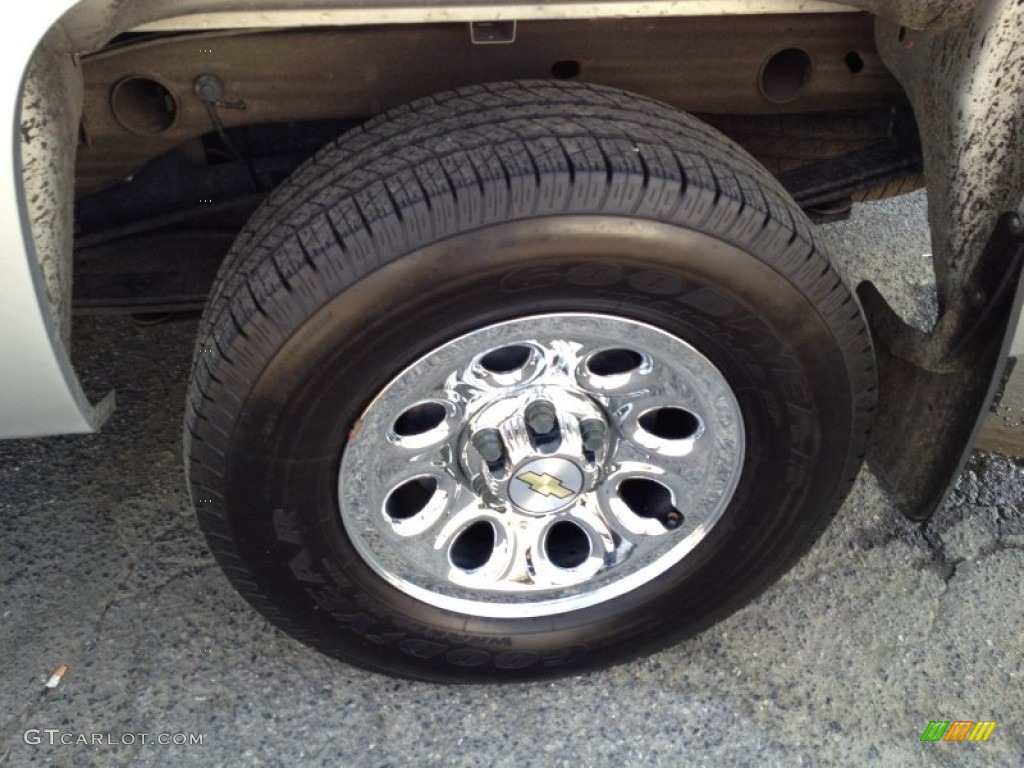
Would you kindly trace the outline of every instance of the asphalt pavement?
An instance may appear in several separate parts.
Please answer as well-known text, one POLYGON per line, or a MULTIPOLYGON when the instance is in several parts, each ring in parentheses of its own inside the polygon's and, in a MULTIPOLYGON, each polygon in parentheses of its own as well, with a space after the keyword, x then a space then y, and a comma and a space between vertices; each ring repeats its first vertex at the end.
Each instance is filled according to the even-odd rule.
MULTIPOLYGON (((195 319, 142 327, 123 317, 76 318, 74 359, 92 394, 117 389, 119 407, 100 435, 0 442, 0 766, 516 766, 903 766, 1020 765, 1024 751, 1024 462, 977 452, 946 508, 925 526, 900 518, 866 470, 834 523, 806 559, 757 601, 695 639, 653 656, 614 669, 556 681, 515 686, 443 686, 389 679, 325 658, 273 629, 236 594, 218 570, 198 530, 185 492, 181 454, 182 411, 195 319), (988 742, 921 742, 921 733, 934 720, 997 721, 988 742), (45 686, 59 665, 69 666, 55 688, 45 686)), ((855 209, 853 221, 824 229, 854 276, 870 273, 906 317, 925 328, 935 314, 922 195, 855 209)))

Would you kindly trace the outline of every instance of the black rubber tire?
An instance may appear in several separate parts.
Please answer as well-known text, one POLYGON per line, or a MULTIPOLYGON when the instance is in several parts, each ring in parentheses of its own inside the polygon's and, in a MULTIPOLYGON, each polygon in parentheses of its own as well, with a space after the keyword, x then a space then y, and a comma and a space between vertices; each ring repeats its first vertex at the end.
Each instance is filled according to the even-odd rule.
POLYGON ((610 89, 569 83, 518 82, 468 88, 419 101, 376 118, 325 148, 276 190, 243 230, 224 264, 200 326, 185 424, 185 457, 192 498, 210 547, 234 586, 279 628, 323 652, 373 670, 438 681, 522 680, 611 664, 668 645, 731 612, 769 585, 808 549, 835 513, 860 467, 875 400, 874 357, 860 306, 814 239, 810 224, 773 178, 740 148, 704 124, 660 103, 610 89), (536 619, 481 619, 432 608, 389 587, 364 564, 345 535, 335 494, 345 438, 366 405, 397 371, 438 345, 484 324, 545 311, 598 311, 645 321, 684 338, 710 358, 730 381, 744 416, 748 448, 739 488, 719 523, 692 553, 664 575, 623 597, 572 613, 536 619))

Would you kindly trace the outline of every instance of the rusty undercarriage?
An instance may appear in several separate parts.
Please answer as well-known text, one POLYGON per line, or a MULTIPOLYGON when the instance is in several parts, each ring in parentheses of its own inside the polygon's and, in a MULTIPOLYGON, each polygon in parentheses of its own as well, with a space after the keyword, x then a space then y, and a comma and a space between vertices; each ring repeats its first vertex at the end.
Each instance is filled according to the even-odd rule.
POLYGON ((76 177, 76 304, 80 311, 179 309, 201 307, 217 264, 237 230, 262 198, 310 154, 352 125, 392 107, 451 88, 489 81, 554 78, 599 83, 650 96, 702 117, 741 144, 780 178, 795 198, 819 219, 845 215, 851 200, 870 199, 910 190, 921 184, 920 150, 909 103, 876 51, 873 18, 866 13, 521 22, 515 26, 448 24, 124 35, 83 60, 84 98, 76 177))

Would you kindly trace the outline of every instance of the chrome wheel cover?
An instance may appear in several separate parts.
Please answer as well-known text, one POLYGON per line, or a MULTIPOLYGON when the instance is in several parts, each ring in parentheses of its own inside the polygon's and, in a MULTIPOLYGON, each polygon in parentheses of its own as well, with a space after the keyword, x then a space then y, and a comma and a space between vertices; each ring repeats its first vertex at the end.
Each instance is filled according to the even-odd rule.
POLYGON ((528 618, 577 610, 626 594, 667 571, 688 555, 719 521, 735 491, 743 465, 745 438, 741 412, 731 388, 717 368, 691 345, 649 324, 604 314, 559 313, 526 317, 481 328, 440 346, 402 371, 377 395, 353 427, 342 457, 338 488, 341 517, 348 536, 367 565, 397 590, 436 607, 480 617, 528 618))

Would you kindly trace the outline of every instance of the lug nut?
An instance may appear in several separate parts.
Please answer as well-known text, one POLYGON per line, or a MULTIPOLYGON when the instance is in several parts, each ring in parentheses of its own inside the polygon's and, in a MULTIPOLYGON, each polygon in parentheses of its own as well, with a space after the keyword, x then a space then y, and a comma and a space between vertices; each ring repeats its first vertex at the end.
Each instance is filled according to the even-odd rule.
POLYGON ((596 454, 600 452, 604 446, 606 431, 606 426, 603 421, 596 419, 584 419, 580 425, 580 430, 583 447, 585 451, 596 454))
POLYGON ((472 437, 472 444, 486 463, 493 469, 495 465, 499 465, 503 461, 505 450, 499 431, 493 428, 487 428, 474 433, 472 437))
POLYGON ((550 402, 543 400, 538 400, 533 402, 526 408, 525 417, 525 422, 528 427, 536 435, 541 436, 549 434, 555 427, 556 421, 556 412, 554 407, 550 402))
POLYGON ((482 475, 477 475, 471 482, 471 487, 473 491, 484 503, 494 507, 502 507, 503 503, 499 497, 491 490, 486 481, 482 475))

